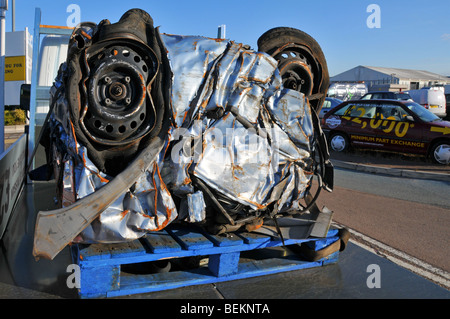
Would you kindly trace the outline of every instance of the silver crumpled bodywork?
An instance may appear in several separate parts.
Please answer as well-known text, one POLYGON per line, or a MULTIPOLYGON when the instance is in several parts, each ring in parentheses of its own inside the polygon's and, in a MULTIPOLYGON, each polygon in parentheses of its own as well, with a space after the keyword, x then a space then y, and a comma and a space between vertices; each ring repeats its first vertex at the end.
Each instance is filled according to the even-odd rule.
MULTIPOLYGON (((192 178, 198 179, 212 190, 231 201, 247 207, 250 212, 265 209, 268 205, 275 204, 276 212, 286 212, 290 210, 301 210, 300 202, 304 197, 313 177, 312 158, 314 131, 311 112, 307 99, 302 93, 283 88, 276 60, 264 53, 256 52, 239 43, 196 36, 182 36, 161 34, 173 73, 171 93, 172 125, 167 136, 166 144, 153 165, 141 175, 132 189, 127 190, 76 238, 74 242, 95 243, 110 243, 138 239, 148 232, 160 230, 176 220, 191 222, 203 222, 207 216, 206 193, 194 187, 192 178)), ((52 125, 58 129, 61 143, 67 146, 68 154, 77 154, 82 160, 76 166, 69 157, 62 155, 60 159, 63 163, 63 207, 96 191, 109 181, 110 177, 100 172, 90 160, 85 147, 79 144, 64 115, 64 105, 59 106, 61 112, 53 114, 52 125)))

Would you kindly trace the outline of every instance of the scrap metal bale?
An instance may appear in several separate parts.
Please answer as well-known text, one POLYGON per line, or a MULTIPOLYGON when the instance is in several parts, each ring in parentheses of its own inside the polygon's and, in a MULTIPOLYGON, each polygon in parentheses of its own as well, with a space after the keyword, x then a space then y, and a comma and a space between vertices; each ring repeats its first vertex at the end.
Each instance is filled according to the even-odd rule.
POLYGON ((310 68, 315 81, 309 83, 308 93, 285 86, 286 80, 280 72, 279 61, 267 53, 257 52, 240 43, 221 39, 161 34, 153 26, 153 19, 141 9, 127 11, 115 25, 104 19, 97 25, 91 23, 83 24, 76 28, 71 38, 67 61, 61 68, 52 91, 52 112, 49 123, 52 152, 60 188, 62 209, 54 212, 39 212, 35 241, 35 255, 52 257, 69 242, 108 243, 127 241, 142 237, 148 232, 161 230, 174 222, 195 222, 216 233, 245 229, 249 231, 259 228, 267 218, 309 212, 321 188, 331 189, 332 181, 328 150, 318 123, 316 108, 311 108, 307 94, 319 94, 328 75, 323 58, 319 57, 319 66, 310 68), (314 176, 320 181, 316 196, 310 195, 314 176), (317 69, 323 79, 317 82, 317 69))

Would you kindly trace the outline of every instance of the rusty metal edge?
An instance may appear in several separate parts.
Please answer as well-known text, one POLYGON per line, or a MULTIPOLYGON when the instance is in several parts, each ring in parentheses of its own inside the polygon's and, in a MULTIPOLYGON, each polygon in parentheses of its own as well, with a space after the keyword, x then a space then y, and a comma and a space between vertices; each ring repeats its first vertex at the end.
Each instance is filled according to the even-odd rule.
POLYGON ((157 156, 163 148, 164 144, 164 139, 157 135, 151 142, 135 159, 128 167, 107 184, 92 194, 81 199, 70 206, 59 209, 48 211, 40 211, 37 216, 35 227, 35 231, 33 249, 33 256, 38 260, 40 256, 51 260, 97 217, 126 190, 130 188, 139 176, 145 172, 155 160, 157 156))

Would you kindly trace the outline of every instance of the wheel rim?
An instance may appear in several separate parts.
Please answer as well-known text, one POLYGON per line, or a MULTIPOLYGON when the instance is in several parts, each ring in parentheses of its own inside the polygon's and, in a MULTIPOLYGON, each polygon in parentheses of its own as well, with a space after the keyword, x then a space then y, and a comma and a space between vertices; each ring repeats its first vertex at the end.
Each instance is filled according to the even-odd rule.
POLYGON ((274 56, 279 62, 279 66, 280 74, 282 78, 283 86, 286 88, 298 91, 306 95, 310 95, 312 91, 313 87, 313 81, 314 77, 311 71, 311 66, 305 56, 300 53, 296 51, 290 50, 285 50, 274 56))
POLYGON ((450 145, 446 144, 442 144, 435 148, 434 153, 434 158, 438 163, 443 164, 445 165, 450 163, 450 145))
POLYGON ((147 90, 145 85, 153 70, 150 62, 143 59, 139 53, 128 47, 117 45, 105 49, 94 56, 90 60, 91 74, 88 89, 88 97, 89 105, 82 119, 86 133, 97 142, 129 143, 134 138, 142 135, 142 127, 147 127, 154 117, 148 110, 146 103, 147 90))
POLYGON ((331 142, 331 146, 334 151, 339 151, 337 152, 343 151, 346 147, 346 141, 344 137, 340 135, 335 135, 337 136, 332 137, 331 142))

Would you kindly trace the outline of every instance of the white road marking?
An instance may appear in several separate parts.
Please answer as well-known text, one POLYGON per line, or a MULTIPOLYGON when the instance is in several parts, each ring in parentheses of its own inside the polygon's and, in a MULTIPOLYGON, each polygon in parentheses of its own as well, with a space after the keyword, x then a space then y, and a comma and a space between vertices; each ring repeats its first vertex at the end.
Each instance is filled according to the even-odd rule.
POLYGON ((353 243, 375 254, 380 255, 385 258, 404 268, 408 269, 414 273, 432 281, 447 289, 450 289, 450 273, 427 263, 405 253, 380 242, 345 226, 334 222, 337 227, 344 227, 348 229, 352 236, 350 240, 353 243))

